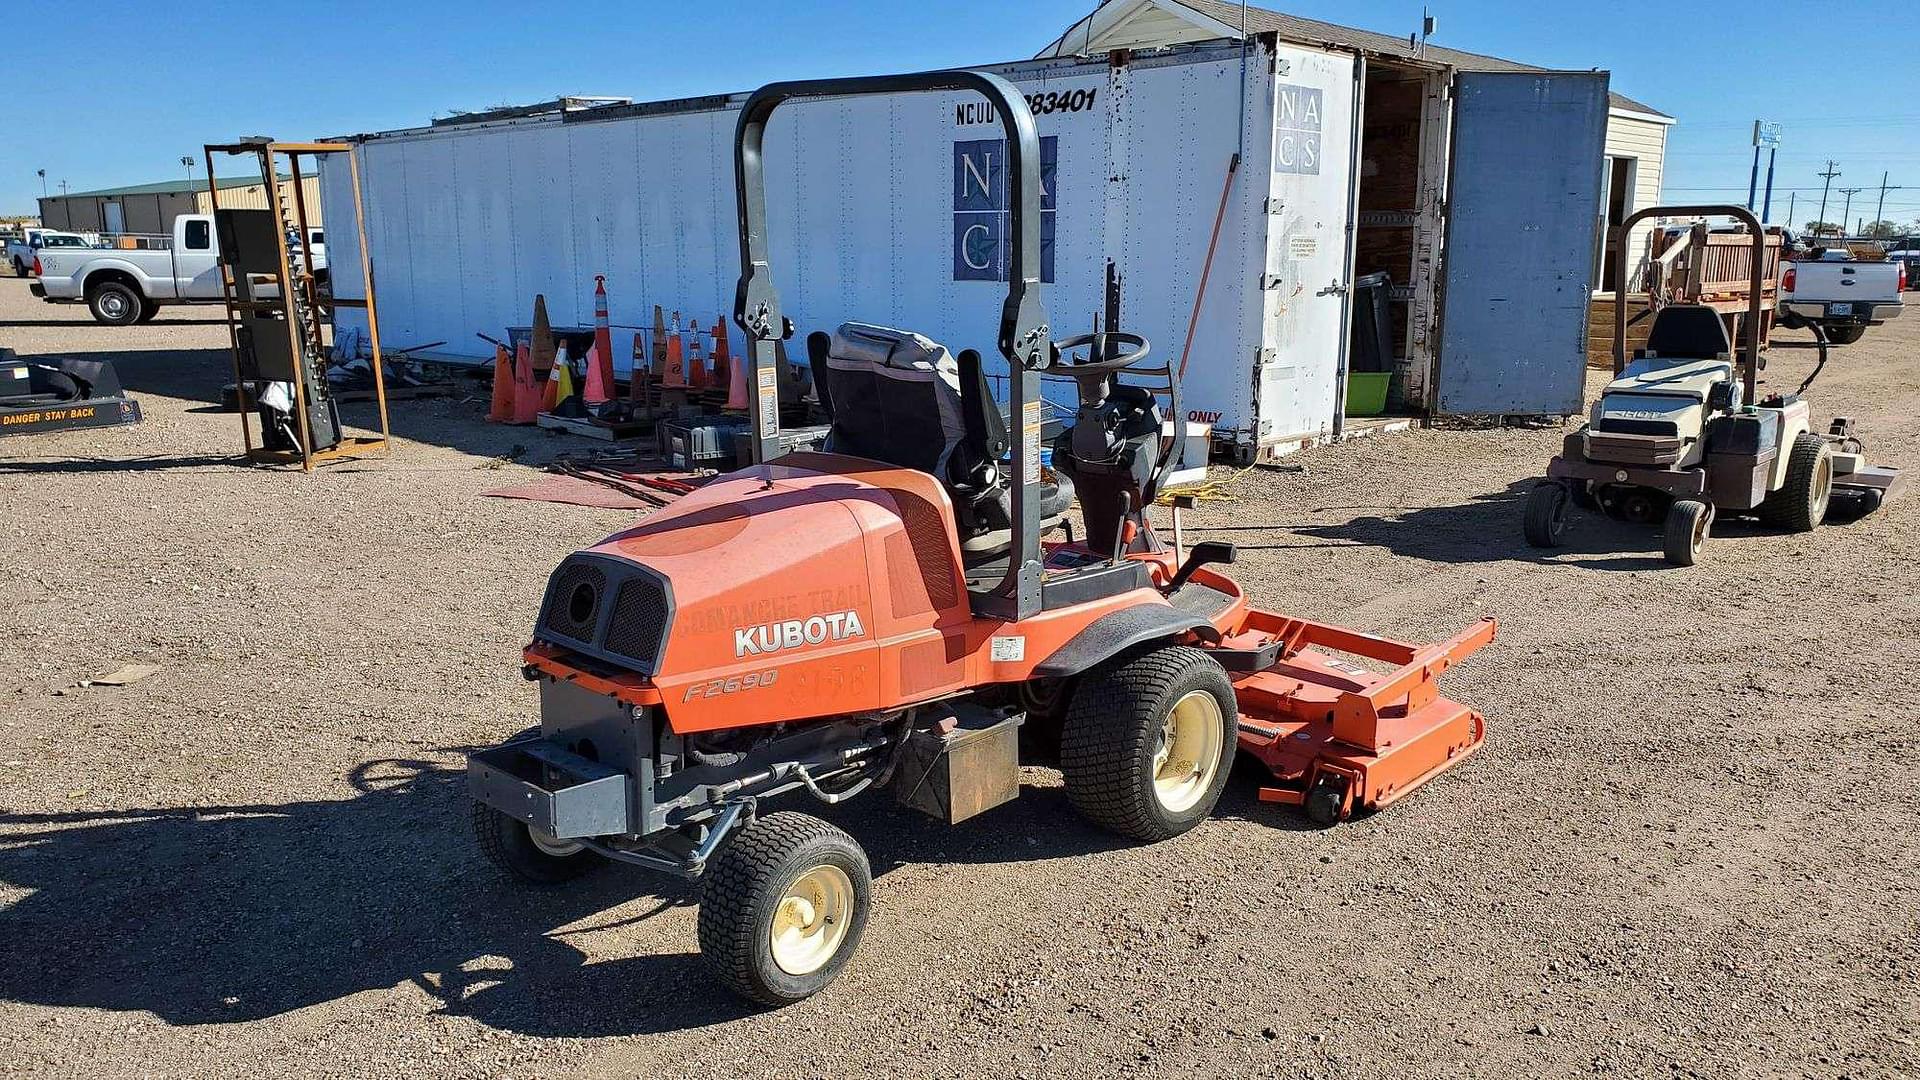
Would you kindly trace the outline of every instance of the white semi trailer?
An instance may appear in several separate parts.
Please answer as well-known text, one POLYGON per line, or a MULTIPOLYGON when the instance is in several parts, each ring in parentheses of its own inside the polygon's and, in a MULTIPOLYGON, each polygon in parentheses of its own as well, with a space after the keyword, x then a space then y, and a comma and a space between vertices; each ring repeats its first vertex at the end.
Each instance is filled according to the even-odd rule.
MULTIPOLYGON (((1607 98, 1605 73, 1466 72, 1260 38, 1134 53, 984 65, 1028 93, 1043 139, 1049 310, 1061 334, 1085 329, 1102 306, 1106 263, 1121 277, 1121 328, 1145 334, 1162 356, 1181 357, 1206 272, 1182 393, 1191 419, 1212 422, 1216 441, 1242 459, 1341 434, 1363 170, 1359 166, 1367 84, 1388 73, 1427 103, 1368 137, 1406 138, 1415 203, 1385 227, 1406 230, 1405 259, 1389 267, 1408 321, 1396 352, 1405 397, 1413 411, 1570 414, 1579 410, 1607 98), (1448 172, 1490 177, 1481 199, 1447 202, 1448 172), (1472 273, 1443 283, 1446 242, 1473 253, 1472 273), (1469 338, 1441 343, 1443 284, 1469 338)), ((531 109, 356 137, 384 337, 450 342, 451 358, 484 361, 491 353, 474 335, 525 322, 538 292, 556 323, 591 323, 594 275, 605 274, 614 324, 646 327, 655 304, 707 325, 730 308, 738 270, 731 140, 743 96, 531 109)), ((986 102, 960 93, 881 100, 830 100, 783 109, 768 131, 769 204, 782 297, 801 334, 855 317, 888 322, 999 360, 991 342, 972 340, 1004 297, 1004 181, 998 130, 986 102)), ((343 164, 322 166, 328 217, 352 210, 343 164)), ((364 313, 341 307, 335 314, 345 332, 364 313)))

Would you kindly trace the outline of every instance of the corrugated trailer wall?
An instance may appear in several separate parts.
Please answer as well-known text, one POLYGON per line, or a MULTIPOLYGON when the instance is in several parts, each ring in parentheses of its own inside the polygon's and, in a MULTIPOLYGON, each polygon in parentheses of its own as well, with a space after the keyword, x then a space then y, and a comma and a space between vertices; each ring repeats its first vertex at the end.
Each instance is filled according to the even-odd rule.
MULTIPOLYGON (((593 274, 606 273, 613 323, 646 326, 655 303, 709 326, 730 308, 738 269, 732 158, 738 97, 702 107, 670 109, 624 118, 562 122, 556 117, 369 137, 359 150, 384 341, 394 346, 445 340, 446 355, 482 359, 488 348, 473 335, 528 322, 533 294, 544 293, 555 323, 591 323, 593 274)), ((992 340, 1005 290, 997 275, 1005 202, 999 125, 971 95, 928 94, 799 104, 778 111, 768 132, 766 159, 775 268, 787 310, 803 334, 853 318, 913 328, 958 350, 973 346, 997 364, 992 340)), ((1114 258, 1124 279, 1123 327, 1145 333, 1162 356, 1179 356, 1227 166, 1244 122, 1256 145, 1271 139, 1271 52, 1256 47, 1247 58, 1248 103, 1242 110, 1242 51, 1236 46, 1190 47, 1144 57, 1116 72, 1106 62, 1036 61, 994 67, 1033 97, 1049 173, 1045 231, 1052 238, 1046 299, 1056 337, 1083 332, 1100 306, 1105 262, 1114 258)), ((1242 168, 1226 218, 1185 387, 1187 410, 1252 433, 1252 370, 1264 314, 1258 284, 1267 244, 1265 167, 1242 168)), ((324 169, 331 262, 343 266, 355 259, 344 161, 324 169)), ((616 330, 616 367, 627 371, 633 330, 616 330)), ((1071 402, 1071 387, 1049 385, 1050 398, 1071 402)), ((343 329, 361 320, 344 308, 336 315, 343 329)))

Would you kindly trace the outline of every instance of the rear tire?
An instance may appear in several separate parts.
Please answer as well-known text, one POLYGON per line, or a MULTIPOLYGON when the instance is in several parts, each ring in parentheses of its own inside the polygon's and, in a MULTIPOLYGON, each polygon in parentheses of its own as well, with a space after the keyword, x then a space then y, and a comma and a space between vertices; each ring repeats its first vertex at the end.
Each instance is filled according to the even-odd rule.
POLYGON ((131 325, 137 321, 146 301, 135 288, 118 281, 109 281, 89 288, 86 297, 90 312, 95 321, 104 325, 119 326, 131 325))
POLYGON ((471 809, 472 826, 482 852, 494 865, 517 879, 537 885, 554 885, 572 880, 604 863, 582 845, 535 833, 528 824, 476 800, 471 809))
POLYGON ((1680 566, 1694 566, 1709 533, 1714 516, 1713 506, 1703 501, 1688 498, 1674 501, 1668 511, 1664 529, 1664 554, 1668 562, 1680 566))
POLYGON ((759 818, 739 830, 716 854, 704 878, 698 916, 699 950, 717 979, 735 993, 754 1002, 777 1007, 797 1002, 825 988, 837 977, 860 943, 869 914, 871 874, 865 853, 851 836, 826 821, 798 812, 781 812, 759 818))
POLYGON ((1233 686, 1219 663, 1198 648, 1167 646, 1105 663, 1081 678, 1063 726, 1060 765, 1069 798, 1084 817, 1117 833, 1144 842, 1162 841, 1187 831, 1210 814, 1226 782, 1237 747, 1237 709, 1233 686))
POLYGON ((30 276, 29 266, 17 257, 12 260, 12 267, 17 277, 24 278, 30 276))
POLYGON ((1526 542, 1534 548, 1553 548, 1561 545, 1567 526, 1567 509, 1571 498, 1565 484, 1550 481, 1537 484, 1528 495, 1525 508, 1523 530, 1526 542))
POLYGON ((1849 325, 1826 329, 1825 334, 1829 343, 1835 345, 1847 345, 1855 343, 1862 339, 1868 327, 1860 325, 1849 325))
POLYGON ((1785 480, 1781 488, 1769 495, 1759 508, 1758 513, 1763 522, 1794 532, 1810 531, 1824 520, 1832 493, 1832 446, 1827 440, 1808 431, 1797 436, 1791 449, 1785 480))

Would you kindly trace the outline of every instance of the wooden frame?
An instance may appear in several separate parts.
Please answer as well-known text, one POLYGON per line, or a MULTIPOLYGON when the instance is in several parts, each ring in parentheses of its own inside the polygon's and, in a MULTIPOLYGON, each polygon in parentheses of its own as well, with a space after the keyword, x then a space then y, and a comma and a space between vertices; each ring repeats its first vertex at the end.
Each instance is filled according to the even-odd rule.
POLYGON ((377 453, 390 455, 391 439, 375 288, 370 266, 358 164, 351 143, 280 143, 264 139, 231 144, 204 145, 211 210, 216 216, 220 209, 213 155, 253 155, 259 164, 270 211, 274 215, 277 252, 277 300, 239 300, 230 260, 221 258, 220 273, 228 321, 237 396, 246 456, 253 461, 271 464, 300 464, 305 472, 312 472, 316 464, 377 453), (251 400, 243 373, 238 333, 240 313, 264 310, 283 311, 292 356, 305 356, 303 337, 308 331, 316 343, 324 338, 317 286, 310 272, 295 276, 286 237, 286 222, 281 216, 282 186, 276 164, 284 156, 291 180, 291 199, 303 247, 311 249, 311 234, 302 181, 301 157, 315 158, 334 153, 346 153, 351 175, 360 268, 365 288, 365 300, 331 298, 331 307, 365 307, 372 350, 371 365, 380 426, 378 438, 343 436, 338 445, 316 451, 309 425, 304 379, 293 379, 299 448, 293 451, 270 450, 254 444, 251 428, 251 400), (309 325, 303 328, 294 299, 296 288, 302 290, 309 325))

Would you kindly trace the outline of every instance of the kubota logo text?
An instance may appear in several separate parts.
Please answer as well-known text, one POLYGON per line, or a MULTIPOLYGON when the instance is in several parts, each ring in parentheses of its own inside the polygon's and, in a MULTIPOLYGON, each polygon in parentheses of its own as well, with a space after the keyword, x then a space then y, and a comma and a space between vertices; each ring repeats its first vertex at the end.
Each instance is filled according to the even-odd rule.
POLYGON ((813 616, 803 620, 790 620, 734 629, 736 656, 759 655, 781 650, 864 636, 864 629, 855 610, 813 616))

